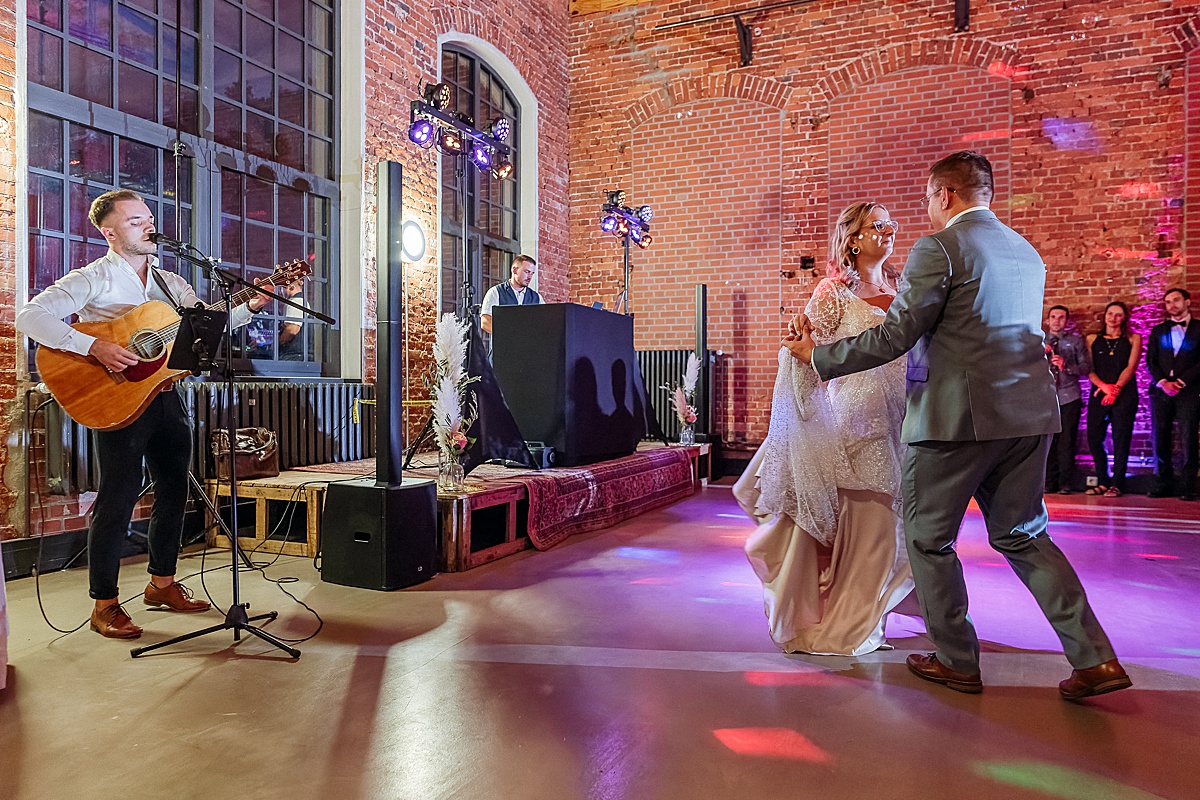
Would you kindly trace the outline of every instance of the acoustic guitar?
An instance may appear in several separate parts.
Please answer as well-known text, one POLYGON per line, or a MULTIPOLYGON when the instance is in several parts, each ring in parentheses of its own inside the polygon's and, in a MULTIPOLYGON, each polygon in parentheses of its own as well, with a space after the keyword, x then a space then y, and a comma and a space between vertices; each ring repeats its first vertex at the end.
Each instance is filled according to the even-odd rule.
MULTIPOLYGON (((73 328, 85 334, 121 345, 136 355, 140 362, 120 372, 110 372, 95 358, 39 345, 36 362, 41 379, 65 411, 75 420, 86 427, 99 430, 115 430, 131 424, 159 393, 189 372, 167 368, 167 364, 181 320, 175 309, 160 301, 146 301, 115 320, 73 324, 73 328)), ((276 267, 269 279, 276 287, 287 286, 310 275, 312 270, 304 260, 297 259, 276 267)), ((234 308, 251 299, 257 292, 248 288, 232 295, 234 308)), ((224 301, 205 307, 214 310, 226 310, 224 301)))

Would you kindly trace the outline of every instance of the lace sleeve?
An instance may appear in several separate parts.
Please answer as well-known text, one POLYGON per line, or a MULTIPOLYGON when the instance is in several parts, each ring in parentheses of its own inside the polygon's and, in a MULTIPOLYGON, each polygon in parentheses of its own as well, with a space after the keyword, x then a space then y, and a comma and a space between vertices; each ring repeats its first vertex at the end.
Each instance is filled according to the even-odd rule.
POLYGON ((835 341, 837 331, 841 324, 848 300, 848 291, 844 284, 825 277, 817 286, 805 309, 805 313, 813 327, 813 340, 818 344, 828 344, 835 341))

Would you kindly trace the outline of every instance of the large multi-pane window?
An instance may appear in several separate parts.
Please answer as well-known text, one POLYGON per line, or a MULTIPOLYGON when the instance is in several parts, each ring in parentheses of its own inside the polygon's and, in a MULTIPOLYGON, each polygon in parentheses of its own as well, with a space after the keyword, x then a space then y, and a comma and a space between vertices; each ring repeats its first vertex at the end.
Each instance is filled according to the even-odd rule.
MULTIPOLYGON (((301 258, 312 266, 312 279, 292 290, 301 304, 324 313, 337 306, 337 189, 334 176, 335 13, 332 0, 27 0, 28 42, 30 264, 28 290, 31 296, 62 275, 103 255, 107 245, 86 219, 90 201, 110 188, 131 188, 145 196, 161 230, 219 258, 223 266, 249 280, 271 274, 274 265, 301 258)), ((336 374, 337 347, 332 331, 274 303, 238 333, 237 366, 244 373, 290 375, 336 374)), ((203 271, 165 255, 161 264, 191 280, 202 300, 218 301, 203 271)))
POLYGON ((518 209, 518 176, 521 168, 516 146, 519 136, 519 109, 511 93, 488 66, 470 53, 447 48, 442 52, 442 79, 452 90, 452 109, 466 115, 482 129, 497 117, 507 117, 514 125, 506 143, 513 148, 512 161, 516 168, 511 176, 501 181, 479 171, 468 159, 442 156, 441 169, 442 202, 441 281, 441 311, 454 311, 460 304, 464 279, 472 288, 474 303, 480 303, 486 290, 509 276, 513 259, 519 252, 518 209), (466 184, 466 231, 469 261, 464 274, 463 253, 464 212, 461 194, 463 180, 466 184))

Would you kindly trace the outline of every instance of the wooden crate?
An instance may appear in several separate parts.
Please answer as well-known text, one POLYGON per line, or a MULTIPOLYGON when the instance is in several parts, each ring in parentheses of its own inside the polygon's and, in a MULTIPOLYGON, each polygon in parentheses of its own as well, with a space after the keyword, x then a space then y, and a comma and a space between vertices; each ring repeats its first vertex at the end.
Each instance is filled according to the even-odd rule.
MULTIPOLYGON (((249 500, 254 500, 254 536, 239 535, 239 545, 244 550, 302 556, 311 558, 316 556, 319 548, 319 529, 325 489, 328 481, 346 477, 308 472, 285 472, 276 477, 238 481, 239 505, 249 500), (304 508, 297 508, 291 513, 302 516, 305 522, 305 541, 288 541, 268 538, 272 531, 272 503, 301 503, 304 508)), ((206 492, 215 506, 219 498, 228 498, 230 494, 230 487, 227 481, 218 482, 210 479, 206 483, 206 492)), ((211 528, 208 537, 209 545, 229 548, 232 544, 219 528, 211 528)), ((208 526, 214 525, 215 520, 207 519, 208 526)))
POLYGON ((457 494, 439 493, 438 500, 441 541, 439 570, 445 572, 465 571, 528 548, 530 544, 525 528, 519 519, 522 502, 528 503, 528 491, 524 485, 511 485, 482 491, 457 494), (487 547, 477 547, 480 521, 485 514, 504 515, 503 539, 487 547))

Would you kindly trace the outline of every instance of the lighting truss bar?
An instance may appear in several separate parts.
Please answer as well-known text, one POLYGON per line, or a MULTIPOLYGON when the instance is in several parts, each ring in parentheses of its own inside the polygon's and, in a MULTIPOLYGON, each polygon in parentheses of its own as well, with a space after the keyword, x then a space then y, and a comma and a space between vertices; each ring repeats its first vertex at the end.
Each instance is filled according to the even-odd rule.
POLYGON ((785 1, 762 6, 747 8, 668 23, 659 24, 652 30, 656 32, 670 30, 678 28, 736 17, 763 13, 790 7, 810 4, 817 0, 783 0, 785 1))
POLYGON ((418 100, 412 100, 411 105, 411 114, 414 121, 418 118, 424 118, 453 128, 461 133, 465 137, 484 144, 493 149, 497 155, 508 157, 513 152, 509 146, 478 129, 451 113, 436 108, 418 100))
POLYGON ((649 233, 651 229, 650 225, 639 217, 634 209, 613 204, 605 204, 602 209, 602 216, 607 215, 611 215, 620 217, 624 219, 632 225, 637 225, 644 233, 649 233))

